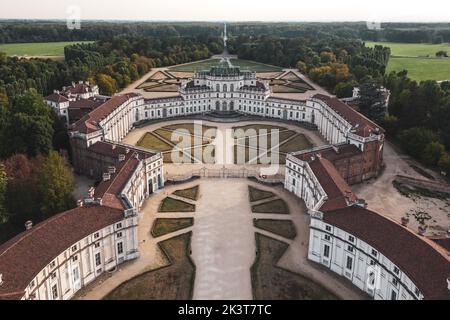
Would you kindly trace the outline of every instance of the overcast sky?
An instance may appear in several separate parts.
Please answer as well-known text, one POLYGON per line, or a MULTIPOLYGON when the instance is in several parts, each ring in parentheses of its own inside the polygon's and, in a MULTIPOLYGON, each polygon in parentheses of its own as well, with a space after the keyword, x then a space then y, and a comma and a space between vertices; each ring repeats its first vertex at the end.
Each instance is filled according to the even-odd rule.
POLYGON ((317 0, 184 0, 37 0, 0 0, 0 18, 57 19, 65 19, 70 15, 66 12, 70 6, 74 5, 80 7, 81 19, 133 20, 166 20, 199 21, 382 21, 391 21, 450 22, 450 0, 429 0, 423 1, 409 0, 317 0))

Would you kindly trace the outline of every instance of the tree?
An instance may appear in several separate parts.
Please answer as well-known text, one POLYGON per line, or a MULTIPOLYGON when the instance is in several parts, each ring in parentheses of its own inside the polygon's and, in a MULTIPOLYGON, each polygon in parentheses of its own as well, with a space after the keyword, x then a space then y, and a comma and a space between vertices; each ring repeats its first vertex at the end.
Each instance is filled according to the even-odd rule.
POLYGON ((391 115, 387 115, 384 120, 383 125, 384 129, 386 130, 387 134, 391 136, 395 136, 397 134, 398 130, 398 118, 395 116, 391 115))
POLYGON ((446 51, 442 50, 441 50, 437 52, 436 53, 436 57, 442 58, 444 57, 448 57, 448 53, 446 51))
POLYGON ((450 154, 448 153, 444 153, 441 157, 438 163, 439 168, 448 175, 450 175, 450 154))
POLYGON ((7 184, 8 180, 6 174, 4 166, 0 163, 0 224, 4 223, 8 221, 8 215, 6 209, 6 202, 5 204, 6 196, 7 184))
POLYGON ((56 213, 64 211, 74 207, 75 203, 72 193, 74 189, 73 180, 73 176, 64 161, 56 151, 50 151, 47 157, 44 158, 38 169, 38 181, 37 186, 41 201, 41 210, 42 218, 44 219, 56 213))
POLYGON ((438 137, 432 130, 425 128, 413 127, 415 128, 408 129, 401 132, 399 138, 405 151, 409 154, 421 160, 426 147, 433 142, 438 142, 438 137))
POLYGON ((362 84, 359 92, 360 96, 359 107, 360 111, 365 115, 376 122, 381 123, 385 117, 387 112, 387 108, 383 94, 381 90, 381 84, 376 80, 369 80, 362 84))
POLYGON ((433 141, 428 144, 423 151, 422 157, 421 158, 422 160, 426 165, 433 166, 437 165, 438 162, 445 153, 445 146, 440 143, 436 141, 433 141))
POLYGON ((307 67, 306 63, 302 62, 304 61, 299 60, 296 64, 296 68, 303 74, 307 72, 307 67))
POLYGON ((11 104, 11 108, 0 107, 0 121, 3 125, 3 130, 0 130, 0 140, 1 146, 0 157, 6 158, 14 154, 23 153, 33 157, 40 153, 45 154, 51 149, 53 132, 51 115, 51 111, 44 102, 42 96, 37 93, 34 89, 30 89, 19 95, 15 96, 11 104))
POLYGON ((335 95, 339 98, 343 98, 350 97, 353 95, 353 89, 358 86, 358 83, 356 81, 352 80, 351 81, 343 82, 338 83, 335 87, 334 91, 335 95))
POLYGON ((97 75, 96 80, 97 84, 99 87, 101 93, 108 96, 112 96, 117 90, 117 85, 115 80, 109 75, 101 73, 97 75))

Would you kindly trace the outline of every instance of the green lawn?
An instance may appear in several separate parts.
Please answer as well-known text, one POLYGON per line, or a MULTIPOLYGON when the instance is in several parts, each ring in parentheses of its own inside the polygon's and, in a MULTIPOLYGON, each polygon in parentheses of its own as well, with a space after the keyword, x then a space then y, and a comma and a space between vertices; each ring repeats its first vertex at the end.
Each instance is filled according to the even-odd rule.
POLYGON ((371 47, 378 45, 382 45, 391 49, 391 55, 394 56, 420 57, 424 57, 428 56, 431 57, 435 57, 436 52, 441 51, 441 50, 446 51, 450 54, 450 44, 435 44, 413 43, 403 43, 381 42, 366 42, 366 46, 371 47))
MULTIPOLYGON (((209 60, 191 63, 183 65, 170 67, 170 71, 177 72, 194 72, 198 71, 207 70, 216 65, 221 61, 218 58, 209 60)), ((232 59, 231 62, 233 65, 241 67, 242 70, 248 70, 258 72, 266 72, 281 71, 282 68, 275 66, 266 65, 261 63, 250 61, 238 59, 232 59)))
POLYGON ((61 42, 39 43, 29 43, 7 44, 0 44, 0 52, 4 52, 8 55, 25 56, 64 56, 64 47, 78 43, 92 43, 92 41, 78 41, 76 42, 61 42))
POLYGON ((445 80, 450 79, 450 58, 436 58, 435 56, 436 52, 443 50, 448 52, 450 54, 450 44, 417 44, 401 43, 379 42, 366 42, 367 47, 372 47, 376 44, 382 45, 391 48, 391 57, 387 68, 387 72, 396 71, 408 70, 409 77, 417 81, 430 80, 445 80))
POLYGON ((400 58, 392 57, 388 65, 387 72, 396 71, 408 70, 408 76, 412 79, 417 81, 432 80, 446 80, 450 79, 450 58, 442 59, 414 58, 400 58))
POLYGON ((158 212, 195 212, 195 205, 179 200, 170 197, 166 197, 161 203, 158 212))

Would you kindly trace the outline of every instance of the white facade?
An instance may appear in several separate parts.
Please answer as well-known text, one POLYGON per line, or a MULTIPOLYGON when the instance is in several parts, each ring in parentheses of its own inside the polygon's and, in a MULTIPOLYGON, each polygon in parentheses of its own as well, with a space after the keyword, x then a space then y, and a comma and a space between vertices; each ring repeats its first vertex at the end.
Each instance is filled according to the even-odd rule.
POLYGON ((138 258, 137 219, 136 214, 128 214, 123 220, 95 232, 75 243, 62 252, 54 259, 42 270, 37 275, 29 284, 22 299, 41 300, 66 300, 72 298, 77 291, 91 282, 105 272, 112 271, 120 264, 128 260, 138 258))
POLYGON ((299 198, 304 200, 306 207, 310 210, 318 210, 327 199, 327 195, 312 171, 307 161, 302 161, 289 154, 286 159, 285 188, 296 195, 299 198))
POLYGON ((423 295, 411 279, 381 252, 372 247, 367 243, 353 235, 323 221, 320 212, 311 213, 310 235, 308 257, 310 260, 323 265, 339 275, 344 277, 350 281, 354 285, 372 297, 377 300, 402 300, 423 299, 423 295))

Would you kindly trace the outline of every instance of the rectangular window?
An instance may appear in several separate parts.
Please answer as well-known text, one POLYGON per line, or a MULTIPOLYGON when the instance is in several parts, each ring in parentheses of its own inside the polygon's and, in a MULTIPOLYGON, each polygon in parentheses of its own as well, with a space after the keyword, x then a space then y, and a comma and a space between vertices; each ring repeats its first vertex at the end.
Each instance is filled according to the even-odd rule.
POLYGON ((52 295, 53 299, 57 299, 58 297, 58 288, 56 284, 52 286, 52 295))
POLYGON ((395 274, 397 274, 398 275, 400 271, 399 270, 397 267, 394 267, 394 270, 393 270, 395 274))
POLYGON ((98 232, 94 234, 94 238, 96 239, 100 237, 98 236, 100 236, 98 232))
POLYGON ((117 244, 117 250, 119 255, 122 254, 123 254, 123 243, 121 242, 117 244))
POLYGON ((397 293, 393 290, 392 289, 391 296, 391 300, 397 300, 397 293))
POLYGON ((330 247, 326 245, 325 244, 324 249, 323 256, 327 258, 329 257, 330 249, 330 247))
POLYGON ((352 236, 350 236, 349 235, 348 240, 353 243, 355 240, 356 239, 352 236))
POLYGON ((101 264, 101 255, 100 253, 96 253, 95 256, 95 262, 96 266, 100 266, 101 264))
POLYGON ((117 238, 121 238, 123 236, 122 232, 118 232, 117 234, 117 238))
POLYGON ((378 252, 376 250, 372 249, 371 252, 372 256, 377 257, 378 252))
POLYGON ((331 239, 329 235, 325 235, 324 238, 325 240, 330 241, 330 239, 331 239))
POLYGON ((346 265, 346 269, 351 270, 352 270, 353 260, 353 258, 348 256, 347 255, 346 265))
POLYGON ((331 232, 331 226, 326 225, 328 226, 326 226, 326 231, 331 232))

